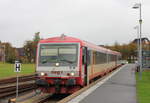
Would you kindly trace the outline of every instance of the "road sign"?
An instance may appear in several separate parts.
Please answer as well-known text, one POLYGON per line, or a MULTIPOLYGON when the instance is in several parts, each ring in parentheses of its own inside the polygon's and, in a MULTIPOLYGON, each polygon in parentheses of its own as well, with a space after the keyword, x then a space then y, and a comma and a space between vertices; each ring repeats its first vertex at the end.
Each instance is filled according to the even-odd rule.
POLYGON ((19 61, 15 61, 14 70, 14 72, 20 72, 21 70, 21 63, 19 61))

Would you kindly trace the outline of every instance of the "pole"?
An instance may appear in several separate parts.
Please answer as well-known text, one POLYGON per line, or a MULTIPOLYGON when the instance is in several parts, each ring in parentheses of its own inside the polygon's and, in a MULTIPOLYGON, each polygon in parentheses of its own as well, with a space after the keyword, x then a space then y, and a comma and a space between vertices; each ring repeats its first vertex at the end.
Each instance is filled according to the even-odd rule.
POLYGON ((139 8, 140 12, 139 10, 140 14, 139 22, 140 26, 140 36, 139 34, 140 38, 140 45, 139 52, 139 56, 140 62, 139 60, 140 64, 140 79, 142 75, 142 21, 141 8, 141 3, 139 4, 139 8))
POLYGON ((16 90, 16 100, 17 102, 18 92, 18 78, 19 80, 18 75, 18 71, 17 73, 17 79, 16 90))
POLYGON ((140 43, 139 37, 140 39, 139 34, 139 26, 135 26, 137 27, 134 27, 134 29, 137 29, 137 62, 139 65, 139 41, 140 43))
POLYGON ((140 62, 139 57, 139 50, 140 46, 139 48, 140 42, 139 37, 140 39, 139 34, 139 27, 138 25, 137 32, 137 39, 138 37, 137 41, 138 39, 137 44, 137 59, 138 57, 137 61, 138 59, 138 63, 139 65, 139 60, 140 62))

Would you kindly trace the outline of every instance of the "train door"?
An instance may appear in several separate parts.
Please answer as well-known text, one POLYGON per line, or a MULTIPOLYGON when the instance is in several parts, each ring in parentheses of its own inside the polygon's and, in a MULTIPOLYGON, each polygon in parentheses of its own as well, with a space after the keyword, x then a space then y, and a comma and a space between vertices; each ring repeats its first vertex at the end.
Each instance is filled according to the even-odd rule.
POLYGON ((87 85, 89 84, 89 80, 88 77, 89 79, 88 72, 88 67, 87 69, 88 63, 88 54, 87 47, 83 47, 82 50, 83 50, 82 53, 82 73, 84 81, 84 84, 87 85))

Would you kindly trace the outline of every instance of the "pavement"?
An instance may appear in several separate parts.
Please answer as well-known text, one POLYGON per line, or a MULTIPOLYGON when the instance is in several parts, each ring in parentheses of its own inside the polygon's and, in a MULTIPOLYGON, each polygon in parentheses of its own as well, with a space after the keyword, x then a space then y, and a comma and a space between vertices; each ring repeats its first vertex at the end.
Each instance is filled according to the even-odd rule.
POLYGON ((122 67, 115 73, 106 80, 99 84, 101 85, 95 84, 97 85, 96 89, 92 90, 89 91, 91 91, 90 93, 86 91, 86 93, 84 93, 75 98, 71 101, 68 103, 137 103, 136 98, 136 83, 134 69, 135 65, 133 64, 127 64, 122 67))

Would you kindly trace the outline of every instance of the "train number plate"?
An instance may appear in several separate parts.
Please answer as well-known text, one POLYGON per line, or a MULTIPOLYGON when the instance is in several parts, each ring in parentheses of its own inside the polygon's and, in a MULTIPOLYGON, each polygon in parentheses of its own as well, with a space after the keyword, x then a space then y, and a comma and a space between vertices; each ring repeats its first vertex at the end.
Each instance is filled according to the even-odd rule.
POLYGON ((55 74, 59 75, 63 73, 63 71, 51 71, 51 74, 55 74))

